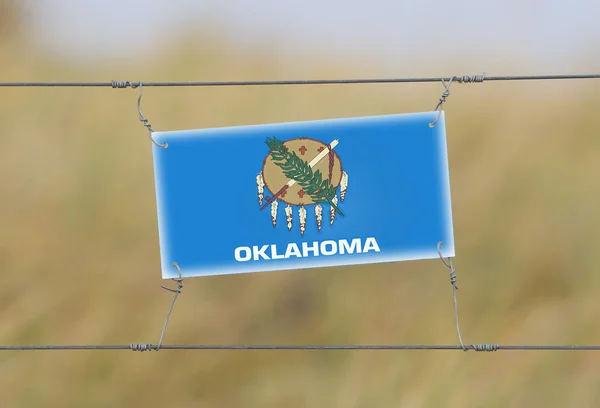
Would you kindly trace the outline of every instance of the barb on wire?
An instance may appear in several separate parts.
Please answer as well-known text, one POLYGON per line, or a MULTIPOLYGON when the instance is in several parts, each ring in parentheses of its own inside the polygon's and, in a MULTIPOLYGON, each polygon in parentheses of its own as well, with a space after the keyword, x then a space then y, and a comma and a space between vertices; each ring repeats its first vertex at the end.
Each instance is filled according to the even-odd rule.
MULTIPOLYGON (((443 81, 448 82, 453 78, 455 82, 464 83, 470 83, 488 81, 544 80, 591 79, 600 79, 600 74, 574 74, 552 75, 495 76, 484 77, 480 75, 468 76, 430 77, 375 78, 349 79, 292 80, 270 80, 248 81, 216 81, 144 82, 142 86, 175 87, 197 86, 201 87, 212 86, 259 86, 282 85, 315 85, 338 84, 365 84, 388 83, 415 83, 438 82, 443 81)), ((107 87, 118 88, 137 87, 136 83, 129 81, 114 81, 110 82, 0 82, 0 87, 107 87)))

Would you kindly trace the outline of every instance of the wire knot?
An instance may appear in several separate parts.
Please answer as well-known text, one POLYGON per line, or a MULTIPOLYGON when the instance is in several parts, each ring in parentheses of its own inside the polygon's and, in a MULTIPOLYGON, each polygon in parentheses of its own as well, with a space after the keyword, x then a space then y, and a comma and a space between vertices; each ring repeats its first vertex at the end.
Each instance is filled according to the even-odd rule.
POLYGON ((167 287, 168 286, 161 285, 161 288, 172 292, 178 294, 182 292, 183 285, 182 280, 183 279, 172 279, 177 282, 177 286, 175 289, 167 287))
POLYGON ((162 288, 169 291, 175 293, 172 300, 171 304, 166 317, 161 334, 156 350, 160 350, 169 320, 171 314, 175 303, 179 294, 181 293, 183 287, 182 280, 183 282, 183 277, 181 273, 181 270, 177 262, 173 262, 173 266, 177 269, 178 274, 178 278, 172 278, 172 280, 177 282, 177 288, 173 289, 163 285, 161 285, 162 288))
POLYGON ((177 286, 175 289, 167 287, 168 286, 161 285, 161 288, 172 292, 178 294, 182 292, 183 284, 183 279, 180 268, 177 262, 173 262, 173 266, 177 269, 178 274, 178 278, 172 278, 173 281, 177 282, 177 286))
POLYGON ((450 269, 449 278, 450 276, 450 282, 455 290, 459 290, 456 284, 457 280, 456 271, 455 267, 454 267, 450 258, 448 258, 448 261, 444 260, 444 259, 441 253, 441 248, 443 245, 443 243, 439 241, 438 246, 438 253, 440 258, 446 267, 450 269))
POLYGON ((150 135, 153 131, 151 124, 150 124, 148 119, 143 116, 140 111, 140 115, 139 119, 142 123, 147 129, 150 135))
POLYGON ((472 344, 471 346, 473 350, 477 351, 478 352, 493 352, 498 350, 500 345, 496 344, 472 344))
POLYGON ((433 122, 429 123, 429 127, 432 129, 440 118, 442 113, 444 102, 445 104, 446 100, 450 94, 450 87, 453 81, 457 77, 451 77, 448 83, 446 83, 444 79, 440 79, 445 89, 444 90, 439 100, 439 101, 434 110, 438 112, 438 114, 436 118, 433 122))
POLYGON ((457 276, 456 275, 455 270, 453 267, 452 270, 450 272, 450 282, 453 286, 454 287, 458 290, 458 288, 456 284, 457 280, 457 276))
POLYGON ((112 88, 118 88, 123 89, 129 87, 133 88, 134 89, 138 87, 139 85, 138 83, 134 83, 130 81, 117 81, 113 80, 112 82, 111 80, 112 88))
POLYGON ((130 349, 133 351, 137 351, 142 352, 146 351, 155 350, 155 349, 152 344, 146 344, 140 343, 138 344, 130 344, 130 349))
MULTIPOLYGON (((142 123, 147 129, 148 135, 152 142, 159 147, 164 148, 168 147, 168 143, 160 144, 155 141, 153 137, 153 130, 147 118, 143 114, 141 108, 141 102, 143 91, 142 83, 141 80, 138 84, 134 85, 130 83, 133 88, 140 87, 139 96, 137 102, 138 113, 139 115, 139 119, 142 123)), ((115 81, 112 82, 115 83, 115 81)))
POLYGON ((458 309, 457 294, 458 288, 456 284, 457 280, 455 269, 450 258, 448 258, 448 261, 444 260, 443 256, 441 252, 441 247, 443 246, 443 242, 438 242, 437 248, 439 256, 444 265, 450 269, 450 282, 453 288, 454 310, 455 320, 457 335, 460 345, 463 351, 467 351, 467 349, 464 345, 460 331, 459 318, 458 313, 458 309))
POLYGON ((446 101, 446 100, 450 95, 449 85, 448 83, 448 87, 446 87, 441 96, 437 105, 435 109, 437 111, 446 101))

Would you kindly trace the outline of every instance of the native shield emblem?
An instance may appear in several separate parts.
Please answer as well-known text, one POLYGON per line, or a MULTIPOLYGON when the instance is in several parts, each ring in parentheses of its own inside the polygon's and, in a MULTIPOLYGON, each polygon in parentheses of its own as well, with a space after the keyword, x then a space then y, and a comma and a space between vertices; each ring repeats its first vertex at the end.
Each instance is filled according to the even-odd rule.
POLYGON ((284 211, 287 228, 290 232, 293 225, 293 207, 298 207, 298 217, 300 233, 303 237, 306 228, 307 218, 307 208, 314 207, 313 211, 315 216, 317 229, 321 230, 323 223, 323 206, 329 206, 329 224, 333 224, 337 214, 344 216, 339 204, 345 200, 348 186, 348 175, 342 166, 342 161, 334 149, 339 143, 337 139, 328 144, 311 138, 301 138, 291 139, 283 142, 275 138, 268 138, 265 142, 269 150, 267 155, 263 161, 262 171, 256 176, 256 181, 258 196, 258 202, 261 211, 270 206, 271 220, 273 227, 277 227, 279 202, 285 205, 284 211), (265 197, 265 188, 272 195, 265 197))

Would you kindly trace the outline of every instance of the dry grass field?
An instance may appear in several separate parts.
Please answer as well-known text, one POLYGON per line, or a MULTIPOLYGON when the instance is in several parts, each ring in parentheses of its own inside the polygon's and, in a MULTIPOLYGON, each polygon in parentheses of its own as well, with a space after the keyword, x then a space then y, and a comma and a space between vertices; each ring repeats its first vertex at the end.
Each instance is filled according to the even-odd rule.
MULTIPOLYGON (((172 294, 161 289, 151 145, 136 113, 137 90, 101 88, 0 88, 0 344, 123 344, 157 341, 172 294)), ((597 115, 599 83, 593 81, 454 84, 446 109, 461 324, 465 343, 536 344, 600 344, 600 279, 597 250, 600 246, 600 122, 597 115)), ((589 352, 313 351, 165 351, 142 353, 128 351, 0 352, 0 407, 436 407, 600 407, 600 353, 589 352)), ((187 279, 172 316, 165 344, 457 344, 448 270, 437 260, 383 265, 187 279)), ((143 110, 156 130, 187 129, 433 110, 443 88, 440 84, 198 88, 145 88, 143 110)), ((0 81, 35 80, 228 80, 285 78, 276 55, 264 50, 235 55, 224 40, 210 38, 176 45, 152 57, 106 60, 101 63, 80 64, 40 51, 6 19, 0 18, 0 81)), ((359 62, 307 61, 302 78, 331 78, 369 76, 359 62)))

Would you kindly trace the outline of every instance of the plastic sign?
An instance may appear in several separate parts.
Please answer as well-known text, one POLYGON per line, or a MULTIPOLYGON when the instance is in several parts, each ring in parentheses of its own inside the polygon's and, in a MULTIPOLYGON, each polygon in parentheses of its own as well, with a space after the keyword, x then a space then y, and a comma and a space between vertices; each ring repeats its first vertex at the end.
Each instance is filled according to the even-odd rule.
POLYGON ((438 258, 437 243, 443 241, 442 256, 454 257, 454 246, 444 113, 433 128, 428 125, 438 116, 436 112, 406 114, 181 131, 155 132, 153 136, 157 143, 169 143, 165 149, 153 144, 153 151, 162 273, 164 279, 178 277, 172 262, 177 262, 184 277, 326 267, 438 258))

